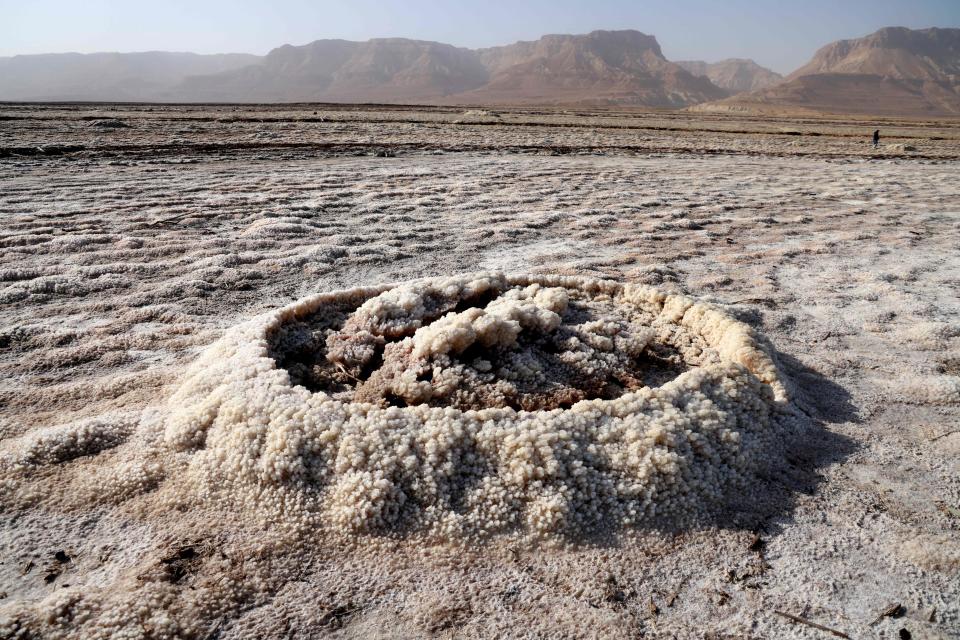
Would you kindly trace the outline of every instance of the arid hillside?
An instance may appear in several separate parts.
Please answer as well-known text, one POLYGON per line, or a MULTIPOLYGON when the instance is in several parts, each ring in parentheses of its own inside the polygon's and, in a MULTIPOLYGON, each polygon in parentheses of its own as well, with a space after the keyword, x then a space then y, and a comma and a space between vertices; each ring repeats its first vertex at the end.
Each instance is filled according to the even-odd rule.
POLYGON ((921 80, 936 82, 958 82, 957 77, 960 73, 960 29, 934 29, 915 30, 899 27, 891 27, 882 29, 864 38, 838 41, 821 48, 809 63, 792 73, 787 79, 793 80, 804 76, 828 73, 846 73, 882 76, 912 81, 921 80))
POLYGON ((27 56, 0 59, 0 100, 106 100, 168 102, 228 102, 247 103, 336 102, 340 103, 615 104, 676 108, 723 98, 728 94, 704 77, 695 76, 664 57, 655 37, 631 30, 597 31, 584 35, 548 35, 538 40, 473 51, 437 42, 395 38, 372 39, 368 41, 320 40, 301 46, 284 45, 263 56, 202 56, 164 53, 27 56))
POLYGON ((745 95, 702 106, 697 110, 751 110, 756 111, 803 110, 838 113, 863 113, 928 117, 960 115, 960 29, 938 29, 912 30, 900 27, 883 29, 864 38, 838 41, 820 49, 810 62, 788 76, 786 82, 745 95))
POLYGON ((597 31, 580 35, 549 34, 537 40, 475 50, 437 42, 385 37, 366 41, 318 40, 302 46, 284 45, 261 57, 241 54, 213 55, 153 52, 129 54, 57 54, 0 58, 0 101, 110 101, 208 103, 295 103, 304 102, 503 106, 514 105, 575 105, 583 107, 620 106, 784 114, 821 113, 922 117, 960 116, 960 29, 886 27, 864 38, 837 41, 820 49, 809 62, 786 78, 747 59, 728 59, 715 63, 667 60, 656 38, 635 30, 597 31))
POLYGON ((676 61, 678 65, 695 75, 707 77, 710 81, 719 87, 733 94, 758 90, 783 82, 783 76, 758 64, 750 59, 731 58, 714 63, 709 63, 702 61, 676 61))
POLYGON ((317 101, 358 102, 394 102, 427 101, 476 88, 487 80, 487 72, 475 52, 439 43, 396 38, 355 42, 340 40, 321 40, 302 46, 285 46, 272 50, 260 64, 220 74, 190 78, 177 89, 177 96, 187 101, 278 102, 317 101))
POLYGON ((438 43, 399 39, 380 39, 361 42, 322 40, 301 47, 285 46, 270 52, 262 64, 211 76, 191 78, 179 88, 181 98, 188 100, 253 102, 258 101, 406 102, 503 103, 611 103, 669 107, 680 107, 722 97, 725 93, 704 78, 698 78, 665 59, 655 38, 636 31, 598 31, 585 35, 548 35, 538 40, 474 51, 438 43))
POLYGON ((636 31, 596 31, 583 36, 550 35, 533 42, 519 42, 512 45, 478 51, 490 73, 490 83, 461 97, 465 102, 506 103, 600 103, 633 104, 662 107, 678 107, 715 99, 725 93, 706 79, 695 76, 664 57, 656 38, 636 31))

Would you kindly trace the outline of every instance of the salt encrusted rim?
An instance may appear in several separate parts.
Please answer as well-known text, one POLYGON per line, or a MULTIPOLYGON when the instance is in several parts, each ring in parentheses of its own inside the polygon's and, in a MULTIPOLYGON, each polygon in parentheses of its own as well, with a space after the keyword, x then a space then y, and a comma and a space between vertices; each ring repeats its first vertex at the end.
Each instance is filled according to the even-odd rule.
MULTIPOLYGON (((647 285, 624 283, 609 279, 551 274, 508 274, 482 271, 452 274, 445 276, 430 276, 378 285, 342 289, 314 294, 253 319, 249 322, 257 327, 257 346, 272 363, 272 368, 283 373, 290 388, 297 388, 289 379, 289 374, 269 354, 269 335, 287 322, 306 319, 327 303, 355 298, 359 305, 376 296, 400 286, 429 282, 489 277, 502 277, 508 286, 527 286, 533 284, 582 291, 593 295, 628 296, 655 305, 660 314, 668 314, 671 320, 701 336, 720 354, 722 361, 719 366, 732 363, 742 367, 773 390, 775 408, 785 410, 791 398, 790 385, 781 375, 774 356, 759 335, 748 325, 732 316, 720 307, 682 294, 672 294, 647 285), (702 330, 715 322, 725 326, 706 333, 702 330)), ((568 409, 516 410, 510 407, 461 410, 451 407, 429 408, 475 419, 492 419, 500 416, 546 414, 570 411, 579 405, 600 410, 617 400, 590 399, 578 402, 568 409)), ((696 378, 698 368, 683 373, 657 389, 668 392, 692 387, 687 384, 690 378, 696 378)), ((372 410, 383 408, 371 403, 338 401, 322 391, 308 392, 344 405, 367 406, 372 410)), ((404 412, 420 412, 425 408, 418 406, 392 408, 404 412)), ((638 390, 624 394, 618 400, 635 395, 638 390)))
POLYGON ((472 469, 471 477, 492 479, 478 486, 476 509, 464 520, 428 489, 418 488, 419 477, 444 486, 454 481, 428 457, 412 456, 403 473, 412 483, 410 491, 439 508, 416 516, 417 526, 438 527, 449 535, 486 535, 482 510, 503 507, 505 519, 495 519, 492 531, 502 524, 544 534, 581 526, 582 516, 556 515, 575 504, 589 505, 590 513, 608 510, 622 524, 642 519, 694 517, 701 499, 714 501, 727 484, 712 488, 697 479, 723 469, 730 483, 741 483, 758 461, 749 460, 759 446, 774 446, 783 419, 794 413, 772 349, 758 332, 717 306, 647 286, 577 276, 517 275, 483 272, 318 293, 235 326, 195 362, 170 400, 174 410, 166 421, 164 441, 177 452, 206 450, 189 464, 201 495, 213 495, 230 486, 223 497, 260 504, 261 496, 280 511, 258 511, 264 518, 281 517, 287 509, 304 510, 305 525, 322 525, 329 509, 336 511, 331 522, 356 532, 373 531, 394 520, 384 509, 399 509, 406 495, 400 480, 381 475, 381 461, 389 463, 390 473, 401 472, 396 443, 435 437, 432 423, 454 421, 464 428, 442 428, 441 449, 455 454, 476 452, 496 463, 490 470, 472 469), (467 410, 424 404, 400 407, 338 399, 293 383, 289 373, 271 354, 271 335, 285 323, 304 319, 328 304, 336 304, 338 314, 362 305, 370 298, 396 287, 423 287, 431 295, 472 298, 468 291, 492 284, 498 292, 535 284, 563 288, 615 304, 651 311, 666 331, 698 335, 712 352, 707 365, 695 367, 659 387, 646 386, 610 400, 581 400, 570 407, 527 411, 497 407, 467 410), (556 468, 544 471, 517 449, 520 439, 553 441, 554 436, 589 447, 628 444, 638 449, 609 468, 566 444, 546 455, 556 468), (684 472, 702 458, 694 444, 704 418, 710 447, 703 471, 684 472), (595 490, 577 490, 578 480, 566 481, 568 467, 599 474, 595 490), (372 462, 349 453, 371 434, 372 462), (333 473, 313 490, 312 460, 333 473), (519 507, 500 504, 511 495, 522 501, 519 507), (520 523, 528 511, 537 522, 520 523), (631 478, 622 488, 616 479, 631 478), (603 433, 620 434, 611 441, 603 433))

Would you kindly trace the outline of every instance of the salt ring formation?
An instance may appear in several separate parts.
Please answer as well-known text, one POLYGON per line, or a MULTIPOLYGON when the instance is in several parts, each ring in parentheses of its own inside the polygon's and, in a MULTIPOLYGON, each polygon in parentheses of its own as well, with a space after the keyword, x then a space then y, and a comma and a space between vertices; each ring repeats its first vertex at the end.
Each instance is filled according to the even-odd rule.
POLYGON ((319 294, 232 328, 196 361, 170 399, 163 439, 187 469, 180 479, 205 497, 276 523, 321 530, 332 537, 418 532, 444 540, 463 540, 508 534, 537 538, 577 537, 631 525, 690 524, 701 519, 732 493, 748 491, 759 469, 775 463, 780 432, 792 420, 787 388, 771 352, 751 328, 714 306, 650 287, 577 277, 519 276, 484 273, 319 294))

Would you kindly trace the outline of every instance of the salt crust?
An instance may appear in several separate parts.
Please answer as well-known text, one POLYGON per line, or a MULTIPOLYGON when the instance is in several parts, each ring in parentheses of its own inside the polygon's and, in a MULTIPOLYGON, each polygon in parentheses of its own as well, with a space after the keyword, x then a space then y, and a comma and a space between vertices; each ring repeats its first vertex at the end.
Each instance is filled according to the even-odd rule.
POLYGON ((137 426, 139 421, 139 415, 134 412, 121 415, 108 415, 104 417, 85 419, 71 423, 33 430, 26 435, 5 444, 4 450, 0 455, 0 470, 7 471, 28 469, 35 466, 59 464, 83 457, 100 453, 124 443, 137 426))
POLYGON ((183 480, 206 499, 224 501, 279 524, 326 529, 332 536, 417 530, 446 540, 503 533, 537 536, 591 533, 621 525, 691 522, 706 514, 732 490, 747 490, 757 468, 776 463, 779 429, 791 419, 786 387, 772 356, 752 329, 714 306, 647 287, 578 277, 520 276, 484 273, 322 293, 234 327, 197 359, 170 400, 164 439, 186 462, 183 480), (426 404, 401 407, 334 399, 330 394, 292 384, 290 374, 271 357, 269 337, 282 327, 337 307, 354 309, 353 329, 410 341, 419 358, 465 349, 465 342, 509 349, 519 330, 551 331, 559 325, 569 297, 639 310, 653 318, 643 342, 669 335, 702 362, 659 387, 642 387, 610 400, 586 399, 564 409, 526 411, 503 407, 464 410, 426 404), (471 308, 441 315, 426 308, 440 300, 454 302, 474 299, 479 291, 495 297, 485 310, 471 308))

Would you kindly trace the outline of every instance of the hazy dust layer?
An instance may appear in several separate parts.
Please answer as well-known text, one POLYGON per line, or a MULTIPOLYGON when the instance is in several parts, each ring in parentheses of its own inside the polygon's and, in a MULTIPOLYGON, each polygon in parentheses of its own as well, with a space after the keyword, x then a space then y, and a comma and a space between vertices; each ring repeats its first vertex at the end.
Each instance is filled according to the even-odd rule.
MULTIPOLYGON (((603 158, 475 155, 291 159, 260 152, 179 155, 133 152, 118 160, 101 155, 25 156, 0 160, 2 403, 2 634, 25 628, 45 636, 108 637, 123 628, 133 637, 231 637, 339 634, 343 637, 561 635, 700 637, 709 632, 749 637, 814 637, 816 631, 773 614, 784 610, 857 637, 907 628, 916 637, 953 637, 960 631, 957 455, 960 451, 960 263, 960 192, 955 161, 883 160, 671 155, 603 158), (734 496, 719 519, 669 532, 627 526, 602 539, 548 548, 524 544, 457 547, 402 535, 364 534, 356 547, 261 521, 186 487, 193 452, 172 450, 163 437, 169 399, 197 358, 233 326, 324 290, 490 269, 607 277, 711 301, 770 339, 805 426, 783 441, 784 461, 734 496), (903 604, 903 614, 874 621, 892 602, 903 604)), ((1 131, 27 147, 33 135, 18 125, 1 131)), ((582 130, 566 132, 585 147, 593 143, 582 130)), ((508 141, 488 126, 492 147, 508 141)), ((713 133, 694 134, 706 149, 713 133)))

